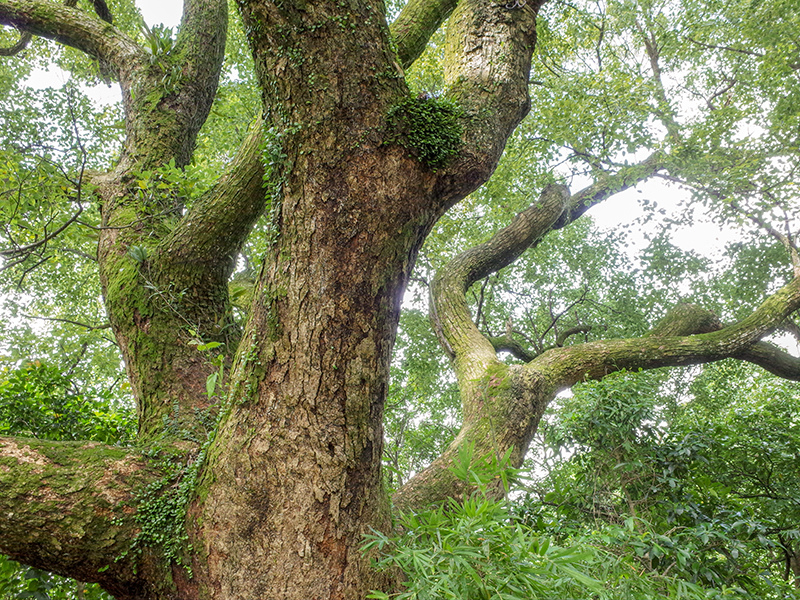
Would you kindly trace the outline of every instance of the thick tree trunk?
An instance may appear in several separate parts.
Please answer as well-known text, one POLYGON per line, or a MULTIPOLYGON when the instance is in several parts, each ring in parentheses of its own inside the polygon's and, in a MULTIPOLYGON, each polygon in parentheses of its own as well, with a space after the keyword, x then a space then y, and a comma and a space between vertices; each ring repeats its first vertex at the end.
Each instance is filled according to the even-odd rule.
MULTIPOLYGON (((0 443, 0 480, 11 491, 0 493, 0 549, 27 562, 101 583, 119 598, 148 600, 361 599, 373 588, 388 590, 396 583, 374 573, 361 549, 368 528, 388 528, 390 505, 380 477, 383 405, 401 298, 420 245, 439 216, 491 176, 507 139, 528 109, 528 79, 539 2, 410 1, 395 25, 396 52, 380 0, 345 0, 335 3, 239 1, 262 92, 265 113, 218 184, 186 209, 179 196, 152 191, 146 178, 171 161, 185 166, 216 90, 226 32, 226 6, 223 0, 187 0, 175 52, 151 56, 123 32, 75 8, 34 0, 0 0, 0 22, 66 43, 111 63, 118 73, 126 112, 126 143, 114 171, 95 180, 104 223, 98 254, 103 291, 139 409, 141 453, 72 445, 0 443), (269 209, 271 238, 242 333, 233 328, 227 286, 239 250, 256 220, 269 209), (410 98, 402 72, 448 14, 444 102, 410 98), (205 383, 218 367, 196 345, 222 341, 228 381, 211 395, 205 383), (452 152, 433 164, 419 161, 446 139, 452 152), (34 527, 52 537, 25 540, 25 527, 34 527), (28 499, 47 511, 18 509, 28 499), (155 534, 161 524, 171 533, 167 541, 155 534), (86 459, 92 463, 85 476, 76 468, 86 459), (59 527, 58 508, 71 512, 59 527)), ((510 368, 496 357, 496 348, 473 323, 463 294, 475 280, 510 263, 550 230, 565 226, 593 204, 659 170, 661 156, 657 154, 571 197, 563 186, 547 187, 539 202, 489 242, 457 258, 433 284, 433 323, 453 362, 462 393, 464 426, 456 441, 433 465, 406 485, 393 500, 402 508, 418 507, 464 491, 447 468, 463 443, 485 455, 510 453, 519 464, 546 405, 558 390, 586 377, 599 378, 616 369, 686 364, 737 355, 796 378, 798 364, 757 341, 800 305, 800 280, 785 286, 747 320, 725 328, 706 319, 636 340, 608 340, 532 354, 515 347, 527 364, 510 368)))
POLYGON ((382 417, 389 363, 403 290, 417 249, 437 215, 428 200, 430 174, 400 148, 380 145, 380 141, 366 138, 359 149, 338 157, 339 149, 354 142, 344 127, 342 137, 332 140, 332 153, 303 151, 321 143, 313 130, 293 153, 292 168, 286 173, 276 241, 263 267, 235 367, 230 406, 213 449, 197 537, 207 556, 210 598, 363 598, 370 589, 383 588, 360 549, 369 527, 386 528, 389 505, 381 483, 382 417))

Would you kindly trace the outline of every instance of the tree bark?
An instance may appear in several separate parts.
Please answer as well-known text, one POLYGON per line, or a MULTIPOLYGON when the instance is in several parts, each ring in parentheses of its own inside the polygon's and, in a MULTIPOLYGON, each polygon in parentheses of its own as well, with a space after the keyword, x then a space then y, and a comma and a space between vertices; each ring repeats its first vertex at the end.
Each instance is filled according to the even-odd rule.
MULTIPOLYGON (((219 184, 184 213, 179 196, 153 193, 146 178, 170 161, 184 166, 213 97, 225 37, 224 2, 187 1, 175 54, 150 58, 138 46, 107 23, 100 28, 88 14, 51 5, 1 0, 0 21, 67 43, 117 65, 126 113, 126 138, 122 158, 112 172, 96 178, 104 225, 98 253, 104 296, 139 408, 140 442, 151 448, 179 448, 196 459, 198 481, 188 519, 192 574, 173 565, 171 577, 141 576, 153 586, 136 588, 142 598, 363 598, 370 589, 391 586, 361 552, 365 531, 388 526, 388 501, 381 482, 382 412, 400 301, 418 249, 439 215, 490 177, 509 134, 528 110, 527 79, 535 31, 535 5, 511 12, 501 5, 463 4, 449 29, 448 93, 457 123, 423 130, 408 119, 410 99, 380 2, 353 0, 337 5, 244 1, 239 4, 263 92, 264 116, 219 184), (273 217, 273 241, 259 276, 243 334, 231 333, 227 284, 237 252, 255 220, 268 206, 273 217), (222 407, 206 394, 205 381, 216 367, 192 342, 224 341, 229 358, 235 353, 227 401, 222 407), (457 130, 461 139, 452 158, 434 169, 419 160, 418 142, 457 130), (205 446, 202 413, 218 412, 219 426, 205 446)), ((102 571, 94 564, 79 573, 66 564, 62 571, 101 583, 121 597, 133 567, 102 571)), ((441 21, 442 10, 415 36, 416 51, 441 21)), ((170 563, 165 548, 149 548, 154 564, 170 563)))
POLYGON ((171 567, 149 552, 139 555, 128 552, 139 528, 135 520, 137 508, 136 492, 157 480, 160 474, 140 454, 95 443, 46 442, 41 440, 0 438, 0 507, 3 517, 0 521, 0 551, 17 561, 85 581, 97 581, 119 599, 155 597, 170 577, 171 567))
MULTIPOLYGON (((383 405, 402 295, 421 243, 442 213, 486 181, 496 166, 510 134, 529 110, 528 80, 539 2, 411 2, 393 29, 399 54, 395 52, 381 1, 353 0, 324 4, 295 0, 238 2, 262 92, 264 113, 217 184, 187 209, 177 191, 159 192, 159 169, 189 164, 198 131, 208 115, 219 78, 227 26, 223 0, 187 0, 174 52, 153 56, 112 25, 82 11, 39 0, 0 0, 0 22, 71 45, 115 65, 123 95, 127 132, 120 159, 111 172, 95 178, 103 222, 97 254, 103 294, 138 406, 140 451, 4 439, 0 452, 0 549, 28 563, 101 584, 120 599, 361 599, 372 589, 392 589, 395 579, 375 573, 361 550, 364 532, 390 527, 390 503, 381 481, 383 405), (268 208, 271 235, 242 332, 233 323, 227 285, 243 242, 268 208), (444 101, 411 98, 402 73, 448 14, 444 101), (179 500, 174 542, 188 541, 178 550, 163 541, 135 546, 161 497, 179 500), (205 383, 220 366, 197 346, 221 342, 228 379, 211 395, 205 383), (418 148, 444 138, 454 142, 451 155, 432 165, 418 148), (413 120, 415 110, 435 118, 423 126, 413 120), (175 473, 173 485, 165 485, 164 472, 175 473)), ((465 491, 447 469, 460 446, 472 444, 480 456, 510 454, 518 465, 548 402, 560 388, 619 369, 694 363, 731 356, 772 364, 783 373, 797 373, 794 363, 758 342, 800 304, 800 282, 792 282, 741 323, 702 332, 697 325, 633 340, 609 340, 548 350, 521 366, 507 367, 472 321, 464 295, 473 281, 510 263, 550 230, 568 225, 594 203, 660 170, 663 158, 658 153, 571 196, 563 186, 547 187, 538 202, 487 243, 456 258, 434 281, 432 303, 434 327, 453 361, 462 394, 464 426, 444 455, 395 494, 395 506, 413 509, 465 491)))

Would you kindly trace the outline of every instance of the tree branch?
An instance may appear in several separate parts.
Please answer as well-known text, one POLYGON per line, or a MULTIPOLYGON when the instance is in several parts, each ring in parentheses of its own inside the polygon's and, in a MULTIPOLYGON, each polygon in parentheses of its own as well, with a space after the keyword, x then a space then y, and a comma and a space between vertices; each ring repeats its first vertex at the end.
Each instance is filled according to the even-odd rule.
MULTIPOLYGON (((75 214, 53 232, 49 232, 45 231, 42 239, 36 241, 24 246, 4 250, 0 250, 0 257, 13 259, 26 258, 42 247, 46 248, 47 244, 68 228, 72 223, 76 221, 83 211, 83 205, 79 204, 78 209, 75 214)), ((5 268, 0 268, 1 272, 5 268)))
POLYGON ((445 97, 455 102, 463 111, 463 146, 460 153, 440 175, 438 195, 446 205, 458 201, 486 181, 494 170, 510 135, 529 110, 528 84, 531 58, 536 39, 535 22, 541 0, 511 4, 473 0, 460 0, 448 22, 445 49, 445 97))
MULTIPOLYGON (((442 347, 454 359, 460 352, 486 354, 492 343, 481 334, 473 322, 464 295, 471 285, 480 279, 510 264, 552 229, 562 228, 581 216, 591 207, 614 195, 631 187, 651 176, 663 167, 663 153, 655 152, 638 164, 621 168, 617 173, 609 175, 573 195, 563 186, 550 185, 543 190, 538 202, 519 214, 508 228, 501 230, 489 241, 458 256, 437 273, 431 286, 431 318, 442 347)), ((502 348, 513 352, 512 347, 502 348)))
MULTIPOLYGON (((443 346, 457 363, 465 367, 477 363, 485 366, 487 361, 496 361, 496 354, 490 342, 480 332, 472 320, 466 301, 465 293, 473 283, 513 262, 527 249, 537 242, 551 227, 563 212, 570 194, 565 186, 551 185, 545 188, 536 203, 515 217, 513 222, 486 242, 457 256, 444 268, 438 271, 431 285, 431 307, 435 331, 443 346)), ((470 374, 463 373, 467 379, 472 378, 470 374)), ((455 369, 460 379, 459 366, 455 369)))
MULTIPOLYGON (((529 370, 542 373, 556 390, 566 388, 584 379, 600 379, 610 373, 624 369, 649 369, 667 366, 679 366, 705 363, 736 356, 763 365, 771 359, 776 360, 774 371, 796 380, 796 367, 789 364, 785 354, 776 349, 772 351, 762 345, 752 346, 780 326, 787 317, 800 307, 800 278, 796 278, 765 300, 759 308, 740 322, 706 333, 702 327, 686 333, 679 327, 665 335, 660 335, 658 326, 654 334, 645 337, 619 340, 605 340, 548 350, 526 366, 529 370)), ((705 327, 713 326, 707 322, 705 327)))
POLYGON ((568 338, 579 333, 586 333, 590 332, 594 328, 590 325, 578 325, 573 327, 569 328, 558 335, 556 341, 555 345, 558 347, 562 347, 568 338))
POLYGON ((496 353, 506 351, 516 358, 525 362, 529 362, 535 358, 536 354, 531 352, 527 349, 518 341, 508 334, 501 336, 488 338, 496 353))
POLYGON ((177 67, 181 73, 180 83, 175 87, 177 103, 190 119, 189 131, 198 131, 207 118, 216 93, 224 56, 227 35, 228 17, 227 1, 223 0, 183 0, 183 15, 176 42, 175 55, 183 59, 177 67))
POLYGON ((13 26, 22 31, 57 41, 80 50, 96 58, 104 60, 120 71, 129 71, 144 60, 144 52, 132 39, 110 24, 86 12, 61 4, 39 0, 0 0, 0 24, 13 26))
POLYGON ((97 582, 119 599, 147 598, 145 577, 154 575, 149 561, 126 553, 137 531, 135 497, 136 490, 157 479, 157 473, 137 456, 127 450, 94 443, 72 442, 53 442, 29 439, 0 438, 0 551, 20 562, 88 582, 97 582))
POLYGON ((703 48, 723 50, 727 51, 760 58, 764 56, 762 52, 722 45, 709 44, 701 42, 686 35, 687 40, 703 48))
POLYGON ((4 47, 0 48, 0 56, 14 56, 26 48, 32 39, 32 35, 30 33, 21 31, 19 40, 15 44, 9 47, 4 47))
POLYGON ((21 312, 21 316, 25 318, 43 320, 53 322, 57 322, 69 324, 84 328, 91 331, 107 329, 111 328, 111 324, 107 322, 100 325, 91 325, 73 320, 53 317, 45 317, 25 314, 21 312))
POLYGON ((237 155, 225 173, 211 190, 195 202, 192 208, 160 246, 161 260, 172 265, 178 262, 195 264, 211 260, 216 264, 225 264, 224 282, 235 267, 236 256, 255 222, 263 213, 267 203, 263 182, 264 171, 260 144, 263 138, 262 121, 259 117, 253 124, 237 155))
POLYGON ((731 207, 782 244, 789 255, 792 263, 794 276, 796 277, 800 276, 800 254, 792 238, 787 225, 787 233, 782 233, 759 216, 746 210, 737 202, 731 199, 728 203, 731 207))
POLYGON ((656 151, 639 163, 622 167, 615 173, 606 175, 596 181, 591 185, 577 192, 570 197, 565 211, 554 225, 552 229, 560 229, 576 220, 592 207, 614 195, 632 187, 654 175, 666 166, 665 156, 661 151, 656 151))
POLYGON ((457 4, 457 0, 410 0, 404 7, 400 14, 390 27, 390 31, 397 47, 397 54, 403 68, 408 68, 424 51, 428 41, 441 25, 450 15, 457 4))
POLYGON ((560 390, 586 379, 599 379, 621 369, 645 369, 703 363, 730 357, 753 362, 784 378, 800 381, 800 360, 764 342, 756 341, 778 326, 800 303, 800 279, 795 279, 763 303, 751 316, 736 324, 722 328, 716 316, 698 306, 683 304, 674 309, 645 337, 620 340, 607 340, 547 350, 526 365, 509 367, 500 363, 472 368, 473 382, 459 381, 464 419, 460 433, 443 454, 399 489, 392 498, 400 509, 419 509, 451 497, 457 498, 469 489, 449 471, 461 447, 467 445, 475 447, 478 457, 500 456, 511 450, 512 464, 521 464, 529 443, 548 404, 560 390))
POLYGON ((786 379, 796 381, 800 381, 800 359, 767 342, 760 341, 732 357, 747 361, 757 365, 777 376, 786 379))

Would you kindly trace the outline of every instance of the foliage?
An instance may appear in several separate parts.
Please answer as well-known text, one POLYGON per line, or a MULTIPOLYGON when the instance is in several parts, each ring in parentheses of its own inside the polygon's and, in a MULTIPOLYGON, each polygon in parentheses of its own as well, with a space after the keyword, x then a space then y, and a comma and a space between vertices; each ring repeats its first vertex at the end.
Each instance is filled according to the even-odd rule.
POLYGON ((162 477, 138 492, 136 501, 138 508, 135 520, 140 529, 138 534, 133 539, 129 550, 114 559, 119 560, 130 554, 140 555, 146 547, 157 547, 161 549, 165 560, 185 568, 191 578, 192 570, 186 559, 192 550, 186 530, 186 518, 188 506, 195 494, 199 471, 204 463, 206 444, 198 455, 189 458, 188 463, 185 457, 169 455, 153 454, 157 465, 165 472, 162 477))
POLYGON ((704 587, 703 597, 797 598, 791 563, 797 552, 797 480, 793 466, 798 448, 796 386, 727 362, 710 366, 688 386, 664 375, 623 374, 577 388, 573 398, 564 399, 546 430, 547 442, 553 450, 548 470, 521 503, 520 514, 525 522, 568 538, 577 534, 658 580, 666 576, 704 587), (674 398, 687 395, 690 399, 676 404, 674 398))
POLYGON ((392 537, 376 532, 365 546, 366 552, 373 549, 381 554, 376 567, 383 570, 399 568, 408 576, 404 591, 391 596, 383 592, 373 592, 369 598, 427 599, 468 598, 500 600, 547 598, 579 598, 587 589, 596 592, 601 588, 600 582, 581 572, 582 563, 593 557, 591 551, 577 547, 563 548, 556 546, 549 537, 535 535, 526 527, 511 518, 508 501, 503 497, 496 499, 497 481, 502 478, 506 485, 515 472, 502 467, 506 461, 494 459, 475 460, 472 450, 461 453, 459 464, 454 467, 454 473, 470 484, 477 484, 476 492, 464 500, 451 499, 445 505, 424 512, 403 514, 397 525, 402 533, 392 537))
POLYGON ((106 593, 96 585, 89 585, 73 580, 69 580, 35 568, 22 566, 0 555, 0 597, 4 600, 71 600, 78 598, 85 600, 111 600, 111 596, 106 593))
POLYGON ((130 410, 113 402, 105 391, 99 389, 93 398, 75 390, 72 379, 55 368, 37 360, 15 369, 7 368, 0 372, 0 435, 13 435, 53 440, 90 440, 113 444, 131 443, 135 433, 135 418, 130 410))
POLYGON ((431 330, 427 316, 418 310, 407 310, 402 314, 396 347, 390 388, 387 394, 384 455, 389 487, 394 489, 403 484, 409 474, 421 470, 443 451, 456 434, 460 415, 460 404, 457 387, 450 373, 448 363, 431 330))

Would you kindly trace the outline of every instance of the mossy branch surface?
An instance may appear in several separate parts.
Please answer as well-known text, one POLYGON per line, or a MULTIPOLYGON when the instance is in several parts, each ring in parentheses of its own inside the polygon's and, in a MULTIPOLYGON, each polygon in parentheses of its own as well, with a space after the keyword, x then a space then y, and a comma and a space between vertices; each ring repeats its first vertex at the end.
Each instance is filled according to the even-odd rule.
POLYGON ((114 26, 90 13, 58 3, 35 0, 3 0, 0 4, 0 25, 9 25, 29 33, 51 39, 78 49, 96 58, 102 59, 122 71, 127 71, 145 61, 145 53, 139 45, 114 26))
POLYGON ((0 551, 18 561, 88 582, 97 582, 119 598, 130 599, 147 596, 151 590, 155 572, 163 570, 159 578, 164 578, 164 564, 151 553, 145 557, 125 555, 137 530, 137 492, 159 478, 159 473, 140 454, 130 449, 112 447, 97 443, 44 441, 34 439, 0 438, 0 525, 0 551))
POLYGON ((424 51, 428 41, 433 34, 450 15, 457 4, 457 0, 410 0, 404 7, 397 19, 391 24, 390 31, 397 48, 398 57, 403 68, 408 68, 424 51))

